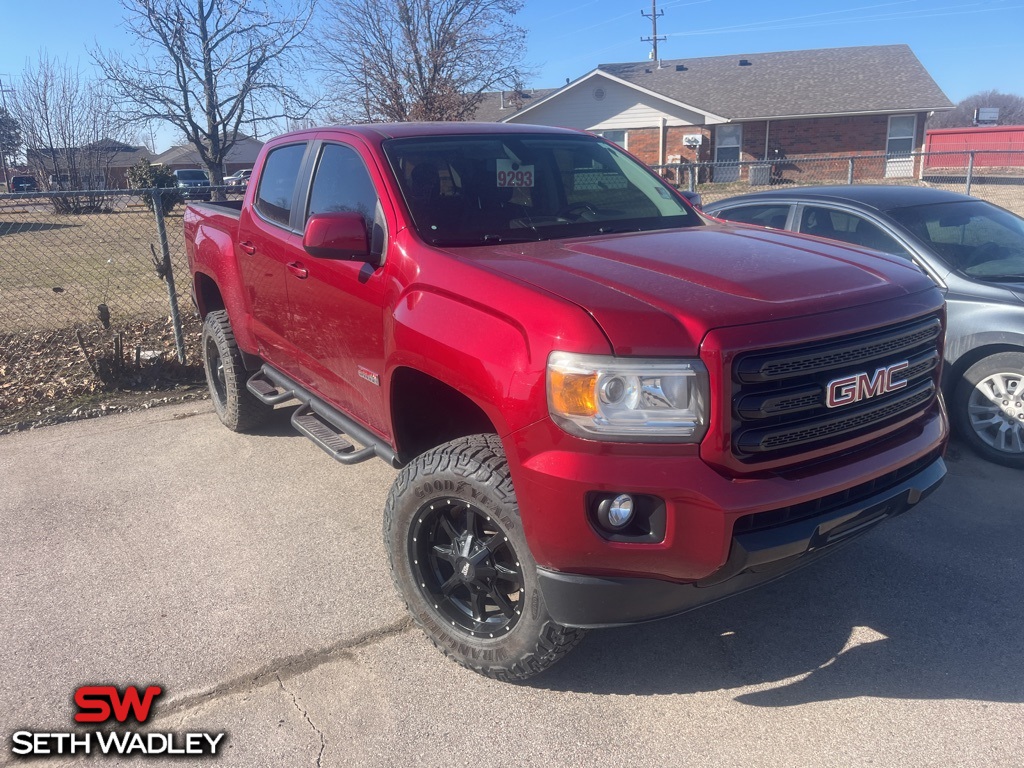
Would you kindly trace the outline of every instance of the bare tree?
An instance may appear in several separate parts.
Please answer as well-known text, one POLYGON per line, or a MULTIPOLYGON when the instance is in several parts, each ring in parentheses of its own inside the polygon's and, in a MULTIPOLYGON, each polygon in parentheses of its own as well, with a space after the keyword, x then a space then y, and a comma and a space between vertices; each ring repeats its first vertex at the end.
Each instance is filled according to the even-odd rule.
POLYGON ((316 0, 121 0, 127 15, 127 26, 138 39, 140 51, 130 58, 116 51, 91 50, 94 59, 122 101, 123 118, 133 123, 166 122, 176 127, 197 151, 215 186, 223 183, 225 159, 245 128, 255 133, 259 124, 292 117, 305 117, 311 107, 295 85, 303 49, 300 39, 311 21, 316 0))
POLYGON ((929 119, 927 125, 928 129, 966 127, 972 126, 976 109, 986 107, 999 108, 999 125, 1024 125, 1024 96, 1004 93, 994 90, 973 94, 960 101, 953 110, 937 113, 929 119))
POLYGON ((525 31, 511 21, 523 4, 518 0, 328 0, 329 22, 325 31, 326 45, 322 54, 328 59, 328 71, 335 81, 336 107, 342 119, 358 122, 389 121, 458 120, 471 118, 486 92, 502 88, 516 88, 524 79, 525 31))
MULTIPOLYGON (((110 112, 110 96, 99 82, 85 76, 78 66, 51 57, 41 51, 36 62, 27 64, 11 101, 12 112, 20 125, 28 165, 34 174, 51 190, 71 190, 104 189, 108 183, 108 169, 128 138, 127 127, 110 112)), ((83 202, 75 198, 53 197, 57 210, 66 211, 82 208, 83 202)), ((102 201, 95 198, 89 205, 101 205, 102 201)))
POLYGON ((5 185, 9 183, 8 172, 8 166, 13 163, 22 146, 21 128, 18 122, 8 111, 5 107, 0 106, 0 171, 4 175, 0 179, 0 184, 5 185))

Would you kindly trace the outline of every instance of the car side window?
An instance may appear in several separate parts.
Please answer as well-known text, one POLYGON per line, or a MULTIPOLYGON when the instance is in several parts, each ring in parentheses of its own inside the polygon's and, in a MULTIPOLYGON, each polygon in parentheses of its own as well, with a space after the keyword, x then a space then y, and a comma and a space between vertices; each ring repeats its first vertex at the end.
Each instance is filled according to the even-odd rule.
POLYGON ((324 144, 315 170, 305 220, 314 214, 338 212, 357 212, 363 215, 370 238, 370 250, 375 256, 383 253, 384 233, 384 219, 377 192, 369 173, 360 155, 350 147, 337 144, 324 144))
POLYGON ((261 173, 258 189, 253 206, 261 216, 273 223, 288 227, 296 183, 306 151, 306 143, 299 143, 276 148, 268 154, 261 173))
POLYGON ((718 217, 734 222, 749 224, 777 229, 785 229, 790 207, 784 204, 759 204, 736 207, 728 209, 719 213, 718 217))
POLYGON ((898 256, 912 260, 912 255, 892 236, 873 223, 864 218, 848 212, 817 206, 805 206, 801 215, 800 232, 836 240, 898 256))

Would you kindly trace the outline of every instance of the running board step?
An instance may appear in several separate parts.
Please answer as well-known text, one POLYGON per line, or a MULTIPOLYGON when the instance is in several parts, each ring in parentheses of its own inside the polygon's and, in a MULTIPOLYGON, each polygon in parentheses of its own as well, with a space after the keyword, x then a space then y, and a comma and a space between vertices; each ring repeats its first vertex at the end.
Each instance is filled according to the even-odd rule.
POLYGON ((338 462, 345 464, 353 464, 362 462, 374 457, 377 453, 373 447, 365 447, 358 449, 346 439, 345 434, 329 423, 316 413, 307 405, 302 405, 292 415, 291 424, 299 432, 311 440, 338 462))
POLYGON ((287 388, 282 392, 273 382, 268 379, 262 370, 248 379, 246 386, 247 390, 262 402, 268 405, 276 405, 295 398, 295 393, 287 388))

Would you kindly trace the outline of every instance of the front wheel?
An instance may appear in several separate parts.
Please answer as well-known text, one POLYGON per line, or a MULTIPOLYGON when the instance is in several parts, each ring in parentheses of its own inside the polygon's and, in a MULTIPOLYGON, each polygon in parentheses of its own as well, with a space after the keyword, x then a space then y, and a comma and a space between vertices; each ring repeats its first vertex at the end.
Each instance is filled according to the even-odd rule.
POLYGON ((991 461, 1013 467, 1024 468, 1024 352, 1005 352, 986 357, 972 365, 957 384, 952 401, 954 422, 963 437, 978 453, 991 461))
POLYGON ((412 615, 438 649, 462 665, 487 676, 504 680, 523 680, 553 665, 583 638, 583 631, 560 626, 548 615, 538 583, 536 567, 525 538, 504 452, 496 435, 476 435, 449 442, 418 457, 400 473, 389 494, 384 517, 384 537, 394 581, 412 615))

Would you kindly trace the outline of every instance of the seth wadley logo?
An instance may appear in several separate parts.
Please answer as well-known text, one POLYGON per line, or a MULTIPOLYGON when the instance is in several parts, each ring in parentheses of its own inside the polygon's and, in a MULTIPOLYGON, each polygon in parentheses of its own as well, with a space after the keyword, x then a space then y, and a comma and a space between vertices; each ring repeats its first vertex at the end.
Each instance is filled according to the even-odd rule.
MULTIPOLYGON (((12 754, 17 757, 30 757, 60 755, 100 755, 214 756, 223 745, 225 733, 191 732, 185 733, 137 731, 127 730, 103 730, 56 733, 21 730, 11 735, 12 754)), ((73 719, 78 723, 102 724, 114 720, 122 725, 130 718, 142 725, 148 720, 154 701, 164 692, 160 686, 148 686, 141 695, 137 686, 127 686, 122 694, 114 685, 94 685, 77 688, 73 698, 78 710, 73 719)))

